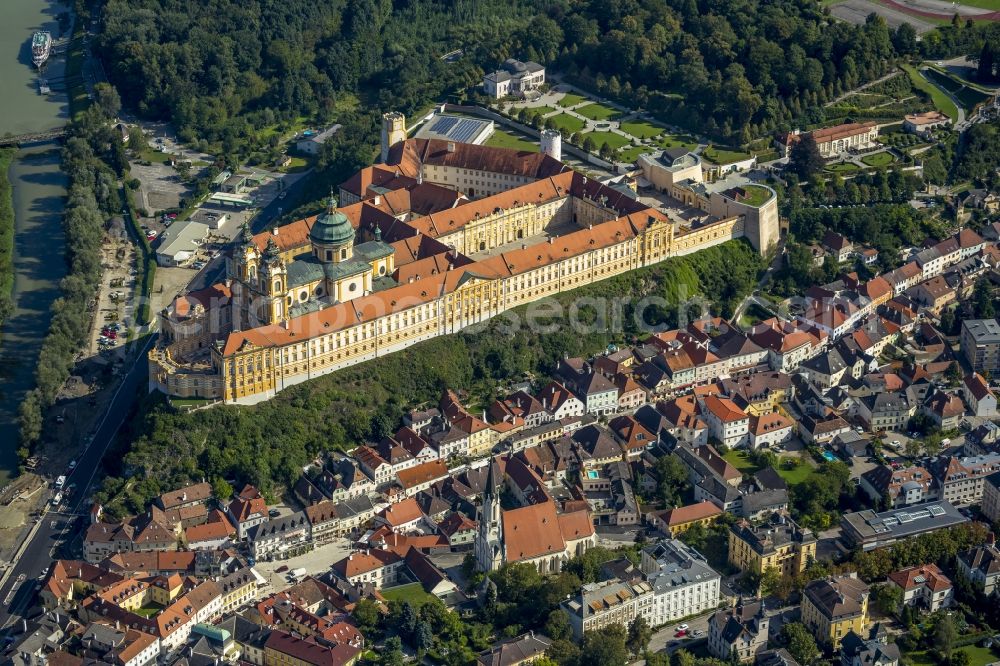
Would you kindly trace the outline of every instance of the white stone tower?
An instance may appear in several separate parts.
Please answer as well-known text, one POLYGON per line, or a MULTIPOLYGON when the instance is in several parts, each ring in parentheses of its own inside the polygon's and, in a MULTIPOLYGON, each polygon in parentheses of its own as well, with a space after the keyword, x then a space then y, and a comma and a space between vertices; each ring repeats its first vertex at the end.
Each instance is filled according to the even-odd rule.
POLYGON ((474 544, 474 551, 478 570, 486 572, 497 570, 502 566, 504 560, 502 522, 500 501, 498 488, 502 475, 495 459, 490 462, 480 510, 478 530, 474 544))
POLYGON ((406 140, 407 136, 406 132, 405 115, 399 112, 394 111, 383 114, 381 138, 381 163, 386 163, 388 159, 389 150, 395 144, 406 140))
POLYGON ((561 134, 558 130, 552 129, 546 129, 541 131, 540 138, 541 152, 553 158, 558 161, 561 161, 561 134))

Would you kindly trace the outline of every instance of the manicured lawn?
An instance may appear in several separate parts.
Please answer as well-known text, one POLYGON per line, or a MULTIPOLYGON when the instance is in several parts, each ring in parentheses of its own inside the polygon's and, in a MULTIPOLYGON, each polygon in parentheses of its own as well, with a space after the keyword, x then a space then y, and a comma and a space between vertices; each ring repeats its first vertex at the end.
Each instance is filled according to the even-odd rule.
MULTIPOLYGON (((813 473, 814 467, 808 462, 803 460, 793 469, 788 469, 782 464, 778 464, 777 471, 782 478, 790 485, 795 485, 800 483, 813 473)), ((751 475, 761 469, 751 461, 743 450, 735 449, 727 452, 723 457, 744 475, 751 475)))
POLYGON ((958 110, 956 105, 945 92, 922 76, 912 65, 901 65, 901 68, 906 72, 910 79, 913 87, 928 94, 936 108, 950 117, 954 123, 958 119, 958 110))
POLYGON ((657 140, 656 144, 663 148, 678 147, 682 147, 688 150, 693 150, 698 146, 697 142, 693 137, 686 135, 668 135, 657 140))
POLYGON ((605 142, 613 149, 617 149, 629 145, 629 139, 621 135, 610 132, 602 132, 594 131, 583 134, 581 140, 585 140, 588 137, 592 138, 598 150, 605 142))
POLYGON ((703 157, 714 163, 722 165, 749 159, 751 156, 744 152, 709 146, 703 152, 703 157))
POLYGON ((744 451, 740 449, 731 449, 724 454, 724 459, 738 469, 742 474, 752 474, 761 469, 750 461, 744 451))
POLYGON ((634 162, 638 157, 640 155, 647 152, 652 152, 652 148, 645 146, 631 146, 621 149, 618 153, 619 159, 624 162, 634 162))
MULTIPOLYGON (((960 648, 956 648, 956 651, 961 650, 966 652, 970 658, 970 666, 983 666, 998 660, 998 654, 991 649, 975 645, 960 648)), ((912 666, 937 666, 940 662, 934 657, 923 651, 918 652, 904 653, 902 663, 912 666)))
POLYGON ((621 129, 630 134, 641 139, 649 139, 663 134, 666 130, 662 127, 646 121, 630 121, 621 124, 621 129))
POLYGON ((308 168, 308 162, 305 158, 293 156, 292 155, 290 164, 288 166, 280 168, 279 171, 285 173, 298 173, 304 171, 308 168))
POLYGON ((802 482, 813 473, 814 469, 812 465, 803 458, 801 461, 794 469, 787 469, 784 464, 779 464, 777 470, 778 474, 791 486, 802 482))
POLYGON ((622 116, 620 112, 597 103, 592 103, 573 110, 577 113, 587 118, 594 120, 612 120, 622 116))
POLYGON ((578 132, 585 127, 585 122, 575 117, 561 112, 560 114, 546 118, 546 122, 551 118, 554 124, 555 128, 563 132, 574 133, 578 132))
POLYGON ((583 102, 589 101, 587 97, 574 93, 566 93, 564 97, 557 102, 558 105, 565 108, 574 106, 583 102))
POLYGON ((433 597, 425 591, 420 583, 412 583, 381 590, 383 596, 388 600, 397 600, 403 602, 407 601, 417 609, 425 603, 431 600, 433 597))
POLYGON ((850 163, 835 163, 825 167, 825 170, 832 173, 850 173, 860 170, 857 165, 850 163))
POLYGON ((886 151, 876 153, 862 157, 862 162, 867 165, 874 167, 880 167, 889 165, 895 161, 895 157, 890 153, 886 151))
POLYGON ((502 130, 496 130, 486 142, 486 146, 505 148, 535 152, 539 152, 539 145, 527 139, 502 130))
POLYGON ((758 207, 762 205, 770 199, 772 195, 771 191, 764 187, 757 185, 748 185, 743 188, 748 193, 748 198, 744 199, 742 203, 752 206, 758 207))
POLYGON ((150 149, 142 152, 140 159, 146 161, 153 163, 165 163, 171 159, 171 155, 160 151, 150 149))
POLYGON ((152 617, 161 611, 163 608, 159 606, 145 606, 140 608, 135 611, 136 614, 147 618, 152 617))

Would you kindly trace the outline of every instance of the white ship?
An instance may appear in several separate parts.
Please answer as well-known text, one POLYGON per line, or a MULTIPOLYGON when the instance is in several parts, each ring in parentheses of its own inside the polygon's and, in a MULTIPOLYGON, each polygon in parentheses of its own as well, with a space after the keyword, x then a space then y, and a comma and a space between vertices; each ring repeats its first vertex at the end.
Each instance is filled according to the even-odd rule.
POLYGON ((46 31, 35 32, 32 38, 32 59, 35 66, 40 67, 46 62, 50 54, 52 41, 51 34, 46 31))

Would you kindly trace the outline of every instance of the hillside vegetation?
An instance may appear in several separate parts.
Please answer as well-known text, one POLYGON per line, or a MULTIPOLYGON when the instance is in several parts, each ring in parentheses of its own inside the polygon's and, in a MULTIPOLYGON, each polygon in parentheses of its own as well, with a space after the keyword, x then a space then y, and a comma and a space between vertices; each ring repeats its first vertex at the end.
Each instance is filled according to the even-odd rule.
POLYGON ((592 89, 729 142, 743 141, 805 120, 823 101, 887 72, 900 52, 893 41, 903 41, 876 17, 861 27, 829 19, 819 4, 794 0, 652 0, 506 3, 499 0, 414 1, 342 0, 320 3, 303 0, 232 2, 228 0, 107 0, 98 47, 124 100, 145 116, 174 120, 184 141, 203 141, 229 155, 273 145, 278 129, 395 109, 411 114, 452 93, 480 84, 483 71, 492 69, 508 56, 541 61, 592 89), (460 47, 465 54, 455 62, 441 61, 441 55, 460 47))
MULTIPOLYGON (((590 355, 605 349, 609 344, 647 335, 631 318, 632 306, 624 306, 621 327, 594 325, 589 330, 569 329, 569 303, 602 303, 627 296, 632 304, 652 295, 676 305, 681 297, 711 295, 721 314, 729 314, 736 303, 753 288, 763 262, 747 243, 736 241, 549 298, 563 313, 545 320, 559 330, 543 333, 526 328, 511 330, 509 317, 500 316, 478 330, 429 340, 402 352, 354 366, 283 391, 274 399, 252 407, 223 406, 187 413, 175 411, 160 395, 149 396, 122 440, 136 440, 129 450, 105 457, 110 477, 96 497, 111 509, 138 511, 150 497, 193 478, 229 478, 273 491, 292 482, 320 450, 345 449, 395 431, 404 409, 426 402, 437 402, 444 387, 471 392, 470 406, 488 401, 501 383, 530 373, 543 378, 563 355, 590 355)), ((650 308, 646 324, 663 328, 677 323, 677 307, 650 308)), ((594 322, 600 306, 581 306, 578 321, 594 322)), ((528 305, 512 312, 522 319, 528 305)))

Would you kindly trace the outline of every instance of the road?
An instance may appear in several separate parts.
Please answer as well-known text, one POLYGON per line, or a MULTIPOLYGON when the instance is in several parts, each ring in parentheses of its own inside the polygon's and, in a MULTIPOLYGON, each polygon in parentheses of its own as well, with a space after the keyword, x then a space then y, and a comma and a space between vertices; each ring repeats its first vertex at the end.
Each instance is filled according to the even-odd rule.
POLYGON ((145 394, 148 376, 146 354, 153 344, 157 335, 154 330, 145 340, 132 365, 121 381, 91 442, 78 458, 76 468, 67 475, 66 485, 76 484, 76 493, 61 507, 62 511, 48 511, 41 516, 37 527, 30 535, 20 554, 0 585, 0 626, 5 627, 15 620, 34 602, 36 580, 49 565, 66 532, 73 526, 75 516, 89 508, 81 505, 89 495, 88 489, 97 473, 104 455, 132 407, 137 396, 145 394), (9 604, 7 600, 18 585, 18 579, 24 576, 23 581, 9 604))

